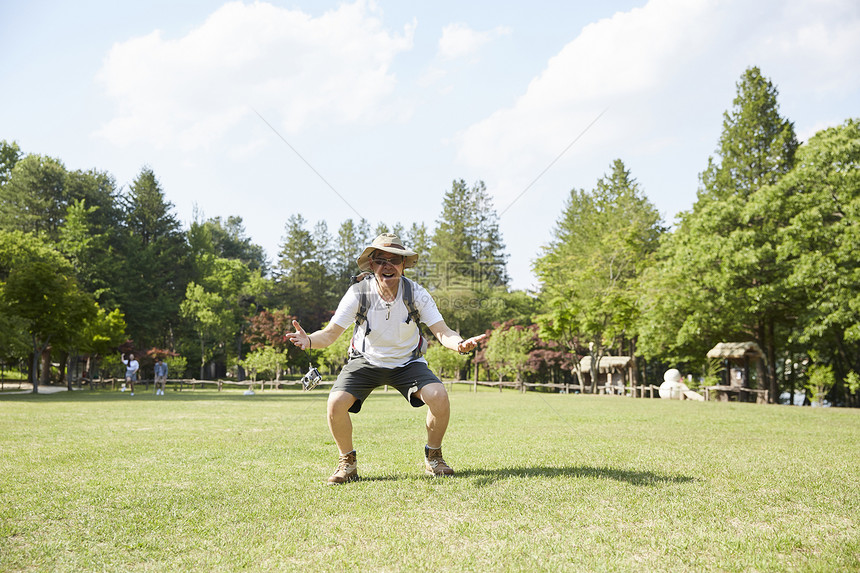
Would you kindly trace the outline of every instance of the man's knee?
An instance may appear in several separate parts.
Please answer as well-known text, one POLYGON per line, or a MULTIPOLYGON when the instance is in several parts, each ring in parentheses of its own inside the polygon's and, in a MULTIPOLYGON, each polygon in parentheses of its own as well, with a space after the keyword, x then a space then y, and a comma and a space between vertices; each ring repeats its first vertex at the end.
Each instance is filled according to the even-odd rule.
POLYGON ((356 397, 349 393, 344 391, 336 391, 329 394, 327 405, 329 415, 344 414, 348 412, 349 408, 353 405, 356 400, 356 397))
POLYGON ((449 407, 449 401, 447 392, 443 384, 439 383, 432 383, 434 384, 429 384, 420 389, 417 395, 421 400, 431 408, 445 408, 449 407))

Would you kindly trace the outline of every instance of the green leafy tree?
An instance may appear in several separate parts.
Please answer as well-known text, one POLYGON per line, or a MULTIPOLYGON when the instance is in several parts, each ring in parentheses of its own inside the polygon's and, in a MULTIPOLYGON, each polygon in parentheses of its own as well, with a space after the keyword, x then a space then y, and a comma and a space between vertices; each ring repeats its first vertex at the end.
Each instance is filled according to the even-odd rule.
POLYGON ((486 345, 485 357, 489 367, 497 373, 500 381, 513 378, 518 382, 523 382, 523 374, 529 362, 529 354, 533 347, 533 339, 532 332, 524 327, 505 324, 497 327, 493 330, 486 345))
POLYGON ((117 309, 107 311, 102 308, 97 308, 95 313, 86 320, 80 330, 76 331, 72 346, 86 356, 86 363, 85 370, 92 376, 98 369, 98 361, 104 357, 112 354, 118 346, 127 339, 125 331, 126 324, 122 313, 117 309))
POLYGON ((467 367, 469 359, 469 355, 461 355, 435 342, 431 342, 427 350, 425 357, 429 366, 440 379, 445 378, 457 380, 461 379, 462 373, 467 367))
POLYGON ((434 231, 431 252, 433 262, 442 268, 438 269, 436 277, 437 285, 441 288, 472 288, 476 278, 486 277, 487 269, 476 271, 475 266, 485 265, 490 267, 497 285, 506 285, 508 281, 506 267, 507 257, 498 224, 498 217, 484 183, 480 180, 470 188, 463 180, 455 180, 450 191, 445 194, 441 213, 434 231))
POLYGON ((860 248, 860 155, 860 121, 852 119, 840 126, 820 131, 798 150, 795 168, 775 184, 764 188, 751 199, 750 210, 758 212, 763 219, 781 222, 774 236, 776 264, 786 272, 779 291, 783 299, 793 301, 790 315, 798 318, 791 322, 787 345, 797 355, 814 351, 827 363, 832 365, 837 379, 837 395, 845 396, 847 388, 841 381, 851 372, 860 372, 860 269, 860 262, 856 254, 860 248))
MULTIPOLYGON (((18 232, 0 233, 0 278, 2 282, 2 299, 4 311, 14 315, 27 331, 32 344, 32 373, 33 393, 39 392, 38 360, 47 352, 54 341, 62 342, 73 338, 97 312, 97 306, 88 294, 81 291, 72 275, 71 267, 60 255, 35 236, 18 232)), ((48 373, 44 368, 41 382, 46 382, 48 373)))
POLYGON ((31 342, 27 334, 27 324, 23 318, 15 314, 6 301, 2 281, 0 281, 0 360, 8 364, 22 362, 26 360, 32 350, 31 342))
POLYGON ((509 292, 499 293, 497 298, 493 301, 497 304, 497 309, 495 312, 496 320, 501 323, 509 323, 523 326, 535 325, 537 316, 541 313, 541 303, 539 298, 533 294, 522 290, 513 290, 509 292))
POLYGON ((241 361, 246 351, 244 344, 244 334, 249 318, 271 295, 271 283, 263 277, 267 270, 267 265, 262 248, 254 244, 247 237, 240 217, 229 217, 225 223, 220 217, 203 221, 201 216, 195 211, 195 219, 188 231, 188 240, 193 261, 195 281, 210 289, 220 292, 227 286, 227 282, 215 280, 217 276, 239 278, 242 285, 234 284, 225 295, 226 303, 232 308, 235 331, 233 346, 225 346, 225 358, 229 361, 235 352, 238 380, 244 380, 244 371, 241 361), (244 266, 247 272, 242 271, 236 265, 244 266))
MULTIPOLYGON (((342 367, 347 363, 350 344, 352 339, 353 332, 353 328, 347 328, 332 344, 319 351, 318 355, 328 373, 336 375, 342 367)), ((313 350, 310 352, 315 355, 317 351, 313 350)))
POLYGON ((846 375, 844 380, 849 402, 849 405, 856 407, 857 405, 858 394, 860 394, 860 375, 855 371, 851 371, 846 375))
POLYGON ((116 184, 113 176, 105 172, 93 169, 85 171, 79 170, 67 172, 65 183, 68 197, 66 209, 75 202, 83 201, 87 208, 96 207, 89 219, 92 224, 99 232, 118 231, 123 221, 116 184))
POLYGON ((0 229, 17 230, 43 236, 52 241, 56 239, 58 230, 64 219, 68 199, 65 185, 66 179, 66 169, 58 159, 30 154, 16 162, 6 183, 0 187, 0 229))
POLYGON ((0 140, 0 188, 10 180, 12 170, 17 162, 21 159, 22 153, 18 144, 14 141, 10 143, 5 140, 0 140))
MULTIPOLYGON (((235 259, 240 261, 251 270, 266 272, 267 264, 264 251, 262 247, 253 243, 246 233, 242 218, 235 216, 228 217, 226 221, 219 217, 202 220, 196 211, 195 218, 188 231, 188 242, 195 261, 205 254, 218 258, 235 259)), ((206 274, 206 270, 202 269, 202 274, 206 274)))
POLYGON ((766 352, 766 382, 772 401, 777 395, 775 365, 778 348, 785 345, 796 310, 796 300, 785 287, 788 269, 778 262, 778 229, 785 223, 785 219, 764 216, 757 198, 764 188, 776 183, 791 169, 798 144, 791 123, 779 115, 776 88, 755 68, 749 68, 737 84, 737 94, 731 111, 725 113, 717 160, 711 159, 702 177, 702 185, 692 211, 681 214, 678 227, 660 251, 660 263, 651 276, 647 323, 641 328, 649 334, 644 352, 647 356, 662 352, 702 362, 708 349, 720 341, 753 339, 766 352))
POLYGON ((169 355, 164 359, 168 367, 169 376, 176 378, 184 378, 187 367, 187 358, 178 354, 174 356, 169 355))
POLYGON ((257 382, 257 376, 264 375, 268 376, 272 379, 279 381, 287 360, 285 354, 271 347, 267 346, 253 351, 242 361, 242 365, 247 368, 253 381, 257 382))
POLYGON ((213 270, 210 274, 201 278, 201 283, 192 282, 188 285, 185 299, 180 308, 181 315, 193 324, 200 344, 201 358, 200 372, 203 379, 205 365, 220 355, 225 361, 235 348, 237 358, 241 359, 241 345, 246 327, 247 317, 251 309, 244 303, 254 298, 266 284, 257 271, 252 271, 237 259, 214 258, 204 266, 213 270))
POLYGON ((181 303, 180 310, 181 316, 192 323, 200 344, 200 380, 205 379, 205 365, 212 360, 218 350, 217 340, 227 338, 230 327, 231 314, 220 294, 208 291, 201 285, 192 282, 187 285, 186 299, 181 303))
POLYGON ((746 70, 737 84, 737 93, 731 110, 724 113, 723 127, 716 159, 711 158, 707 169, 702 175, 702 187, 700 198, 727 199, 737 196, 748 197, 766 185, 773 184, 793 167, 795 151, 799 145, 795 135, 793 123, 779 115, 778 91, 775 85, 762 75, 758 67, 752 67, 746 70))
POLYGON ((827 395, 835 384, 835 378, 832 366, 819 364, 813 364, 808 368, 806 389, 812 396, 813 403, 822 406, 827 395))
POLYGON ((99 208, 94 206, 87 208, 84 200, 80 199, 73 202, 67 209, 66 220, 59 230, 57 246, 70 262, 81 285, 98 299, 112 300, 110 296, 106 296, 111 290, 111 273, 106 271, 117 271, 117 266, 113 261, 100 256, 107 251, 111 251, 111 235, 99 233, 90 219, 99 208))
MULTIPOLYGON (((534 266, 541 285, 540 296, 547 312, 538 318, 542 338, 563 344, 574 356, 583 345, 588 348, 592 359, 591 392, 596 391, 596 366, 610 348, 621 352, 623 342, 636 338, 635 321, 639 311, 636 294, 637 282, 657 248, 663 229, 659 213, 643 194, 621 160, 614 160, 610 174, 600 179, 592 192, 573 189, 553 233, 553 239, 534 266)), ((574 365, 579 376, 579 360, 574 365)))
MULTIPOLYGON (((122 258, 115 247, 119 244, 121 220, 113 178, 107 174, 93 170, 67 172, 60 160, 36 155, 29 155, 14 162, 14 167, 8 172, 8 180, 0 188, 0 228, 15 229, 39 235, 58 248, 73 263, 75 276, 81 288, 94 294, 99 303, 114 308, 119 303, 114 291, 118 271, 118 260, 122 258)), ((19 151, 6 149, 9 165, 19 151)))
POLYGON ((389 227, 385 222, 379 222, 373 229, 373 237, 383 234, 388 233, 392 233, 392 231, 389 227))
POLYGON ((117 277, 121 276, 123 256, 119 248, 125 235, 113 176, 90 169, 90 171, 70 171, 66 178, 66 187, 69 197, 63 224, 58 228, 57 245, 60 251, 72 262, 76 277, 82 288, 92 293, 101 306, 114 309, 120 305, 117 277))

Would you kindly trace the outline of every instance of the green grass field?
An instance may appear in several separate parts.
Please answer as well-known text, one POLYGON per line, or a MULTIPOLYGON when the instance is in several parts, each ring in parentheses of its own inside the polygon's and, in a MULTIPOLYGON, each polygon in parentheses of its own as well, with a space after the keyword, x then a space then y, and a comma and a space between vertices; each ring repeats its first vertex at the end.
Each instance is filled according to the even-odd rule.
POLYGON ((246 397, 238 390, 168 391, 166 396, 88 390, 47 395, 0 395, 0 571, 338 571, 860 571, 860 412, 855 410, 653 400, 618 397, 479 391, 457 386, 451 392, 453 418, 444 446, 445 458, 459 473, 450 479, 425 478, 422 471, 424 409, 411 409, 397 393, 377 391, 353 419, 362 481, 341 486, 325 485, 336 463, 336 451, 325 422, 325 391, 269 391, 246 397))

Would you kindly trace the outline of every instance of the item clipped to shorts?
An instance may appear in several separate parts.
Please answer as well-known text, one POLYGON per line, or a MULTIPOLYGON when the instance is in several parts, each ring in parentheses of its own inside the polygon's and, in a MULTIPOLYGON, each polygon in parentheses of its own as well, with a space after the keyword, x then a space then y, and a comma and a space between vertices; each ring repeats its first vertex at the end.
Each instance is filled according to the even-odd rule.
POLYGON ((304 390, 307 391, 313 390, 319 383, 322 379, 321 375, 315 367, 311 366, 306 374, 302 377, 301 382, 304 390))

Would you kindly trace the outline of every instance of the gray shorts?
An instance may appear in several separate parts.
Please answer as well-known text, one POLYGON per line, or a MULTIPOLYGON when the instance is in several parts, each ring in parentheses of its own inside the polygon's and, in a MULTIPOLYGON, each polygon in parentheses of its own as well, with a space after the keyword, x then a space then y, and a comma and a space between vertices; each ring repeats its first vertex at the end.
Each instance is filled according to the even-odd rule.
POLYGON ((135 381, 137 381, 137 371, 127 371, 126 374, 126 380, 135 381))
POLYGON ((330 392, 341 391, 346 391, 357 398, 356 402, 349 408, 349 412, 356 413, 360 411, 363 403, 373 390, 379 386, 388 385, 397 389, 410 403, 414 407, 422 407, 425 403, 414 395, 417 391, 430 384, 441 382, 430 370, 425 362, 413 362, 401 367, 393 368, 376 367, 369 364, 365 358, 359 357, 351 360, 343 367, 330 392))

